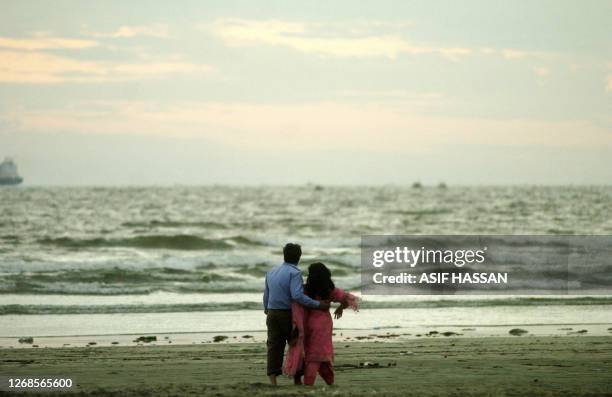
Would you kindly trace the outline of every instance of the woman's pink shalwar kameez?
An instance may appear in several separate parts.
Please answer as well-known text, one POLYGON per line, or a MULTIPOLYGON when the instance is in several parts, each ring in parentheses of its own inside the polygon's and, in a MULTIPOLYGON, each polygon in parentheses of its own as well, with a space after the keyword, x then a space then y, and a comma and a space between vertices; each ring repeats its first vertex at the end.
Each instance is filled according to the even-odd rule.
MULTIPOLYGON (((334 379, 333 364, 334 353, 332 340, 333 320, 329 310, 308 309, 294 302, 292 308, 293 327, 299 332, 297 338, 291 342, 284 361, 283 372, 291 377, 303 369, 304 373, 304 384, 312 385, 318 372, 327 384, 333 384, 334 379)), ((334 302, 343 303, 355 310, 359 309, 357 297, 336 287, 330 295, 329 299, 334 302)))

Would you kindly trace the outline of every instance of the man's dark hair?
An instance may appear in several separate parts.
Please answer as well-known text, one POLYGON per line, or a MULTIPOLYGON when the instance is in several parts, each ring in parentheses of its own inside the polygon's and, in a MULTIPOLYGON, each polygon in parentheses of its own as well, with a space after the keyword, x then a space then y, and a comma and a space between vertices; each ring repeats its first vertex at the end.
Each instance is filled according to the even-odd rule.
POLYGON ((288 263, 294 264, 298 265, 302 253, 300 244, 289 243, 284 246, 283 251, 284 261, 288 263))

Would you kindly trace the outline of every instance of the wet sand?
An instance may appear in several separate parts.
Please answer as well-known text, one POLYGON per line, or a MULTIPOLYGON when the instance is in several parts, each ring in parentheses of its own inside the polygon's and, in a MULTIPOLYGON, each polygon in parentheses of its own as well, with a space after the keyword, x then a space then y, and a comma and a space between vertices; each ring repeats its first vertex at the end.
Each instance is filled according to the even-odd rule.
MULTIPOLYGON (((336 385, 328 388, 318 379, 314 389, 316 395, 353 396, 366 395, 413 396, 511 396, 612 395, 612 336, 576 336, 541 337, 537 336, 470 338, 426 338, 382 343, 373 341, 336 343, 336 385)), ((0 350, 1 374, 16 376, 71 376, 78 386, 75 392, 81 395, 167 396, 172 395, 259 396, 312 395, 313 388, 293 386, 288 378, 280 379, 280 387, 274 388, 265 384, 265 345, 260 343, 227 343, 184 345, 154 345, 106 347, 79 347, 0 350)), ((57 395, 68 395, 65 391, 57 395)))
MULTIPOLYGON (((509 331, 515 328, 526 329, 529 337, 568 336, 580 332, 589 336, 610 336, 612 328, 611 305, 582 305, 504 306, 429 308, 384 308, 363 310, 357 313, 348 312, 339 320, 334 322, 335 343, 369 340, 381 340, 375 334, 393 334, 397 337, 387 338, 399 342, 427 337, 443 337, 447 332, 464 338, 497 337, 509 336, 509 331), (436 336, 431 335, 433 331, 437 332, 436 336)), ((133 340, 141 336, 155 335, 158 339, 152 344, 165 345, 212 343, 215 336, 224 335, 228 337, 227 342, 266 342, 265 316, 261 310, 239 310, 235 311, 184 312, 168 313, 147 313, 12 315, 0 315, 0 348, 28 348, 32 345, 17 343, 20 337, 33 337, 36 345, 43 347, 86 346, 92 342, 99 346, 134 346, 133 340), (248 334, 253 338, 243 338, 248 334)))

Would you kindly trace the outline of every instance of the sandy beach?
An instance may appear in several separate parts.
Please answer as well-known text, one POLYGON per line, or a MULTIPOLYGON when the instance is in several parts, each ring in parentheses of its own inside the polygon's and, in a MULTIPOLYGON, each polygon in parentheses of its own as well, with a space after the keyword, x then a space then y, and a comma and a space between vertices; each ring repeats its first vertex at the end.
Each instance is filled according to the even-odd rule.
POLYGON ((319 378, 314 388, 292 386, 290 379, 282 379, 279 387, 273 388, 265 383, 265 347, 263 343, 179 345, 159 346, 45 348, 35 349, 3 349, 0 354, 2 361, 2 373, 13 376, 71 376, 78 386, 72 392, 81 395, 131 395, 135 396, 198 395, 230 396, 248 394, 252 396, 277 395, 323 395, 346 396, 350 395, 429 396, 473 395, 478 396, 534 395, 539 396, 581 395, 612 395, 612 336, 510 337, 483 338, 428 338, 385 343, 367 341, 336 343, 336 386, 324 386, 319 378))

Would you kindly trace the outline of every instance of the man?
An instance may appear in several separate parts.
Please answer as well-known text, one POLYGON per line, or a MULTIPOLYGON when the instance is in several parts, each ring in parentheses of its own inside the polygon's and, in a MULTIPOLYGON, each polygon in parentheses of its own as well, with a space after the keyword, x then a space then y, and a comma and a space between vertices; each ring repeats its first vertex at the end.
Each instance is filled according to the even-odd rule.
POLYGON ((277 385, 277 376, 281 374, 285 347, 291 335, 292 325, 291 303, 295 301, 306 307, 325 310, 329 309, 329 302, 319 301, 312 299, 304 294, 301 270, 297 267, 302 253, 300 245, 289 243, 283 248, 284 262, 266 273, 264 293, 263 297, 264 311, 267 316, 266 320, 267 330, 267 374, 272 385, 277 385))

